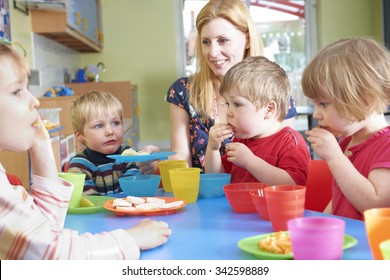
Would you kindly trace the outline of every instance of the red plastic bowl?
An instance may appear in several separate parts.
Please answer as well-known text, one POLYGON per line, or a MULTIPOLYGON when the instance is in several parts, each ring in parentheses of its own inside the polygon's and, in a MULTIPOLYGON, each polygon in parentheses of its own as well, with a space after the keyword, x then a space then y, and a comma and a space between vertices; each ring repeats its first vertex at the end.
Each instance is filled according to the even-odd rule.
POLYGON ((259 182, 248 182, 244 183, 232 183, 224 186, 224 192, 227 199, 234 212, 243 213, 255 213, 256 209, 254 206, 249 192, 252 190, 260 189, 264 187, 264 184, 259 182))

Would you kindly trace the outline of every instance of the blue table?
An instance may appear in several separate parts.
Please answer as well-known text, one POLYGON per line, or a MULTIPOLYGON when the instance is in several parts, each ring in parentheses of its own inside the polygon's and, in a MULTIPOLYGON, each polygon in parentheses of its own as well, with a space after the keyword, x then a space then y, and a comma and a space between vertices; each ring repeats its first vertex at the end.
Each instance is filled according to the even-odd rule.
MULTIPOLYGON (((240 250, 237 245, 238 240, 248 237, 273 232, 271 222, 262 220, 257 213, 243 214, 233 212, 225 197, 211 199, 199 199, 195 204, 189 204, 172 215, 156 216, 150 218, 166 221, 170 226, 173 232, 168 242, 162 246, 154 249, 142 252, 141 259, 146 260, 245 260, 257 259, 254 256, 240 250)), ((108 231, 119 228, 129 228, 146 216, 118 216, 111 212, 103 210, 93 214, 68 214, 65 223, 65 227, 83 232, 90 232, 95 233, 103 231, 108 231)), ((351 219, 344 219, 346 223, 346 234, 353 236, 358 240, 358 244, 352 248, 344 250, 343 259, 372 259, 365 231, 364 222, 351 219)), ((326 216, 321 213, 312 211, 305 211, 305 216, 326 216)), ((169 195, 159 189, 158 196, 169 195)))

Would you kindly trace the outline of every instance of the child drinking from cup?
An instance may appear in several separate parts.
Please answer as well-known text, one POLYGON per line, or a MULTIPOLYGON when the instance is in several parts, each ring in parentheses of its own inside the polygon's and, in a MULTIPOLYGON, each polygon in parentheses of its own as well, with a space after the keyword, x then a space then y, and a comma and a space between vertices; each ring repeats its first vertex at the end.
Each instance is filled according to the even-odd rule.
POLYGON ((28 80, 29 70, 26 60, 13 47, 11 42, 0 41, 0 151, 5 150, 16 152, 29 151, 32 169, 32 184, 28 192, 22 185, 14 185, 9 181, 4 168, 0 162, 0 259, 139 259, 140 251, 156 247, 166 242, 171 233, 167 223, 146 219, 129 229, 119 229, 109 232, 93 234, 89 233, 80 234, 76 231, 63 228, 69 201, 74 186, 66 181, 58 178, 57 171, 49 134, 39 116, 38 110, 39 102, 28 89, 28 80))
MULTIPOLYGON (((76 139, 86 147, 83 151, 71 159, 69 166, 68 172, 86 174, 84 189, 84 195, 98 194, 107 195, 122 192, 119 182, 119 177, 130 175, 153 173, 157 170, 157 161, 149 161, 136 165, 136 163, 117 162, 113 159, 106 157, 109 155, 122 154, 123 151, 131 147, 123 145, 123 107, 119 100, 109 92, 97 91, 90 91, 75 100, 71 108, 71 113, 72 125, 75 132, 76 139)), ((149 153, 160 151, 158 147, 151 145, 147 145, 141 151, 149 153)))
POLYGON ((367 209, 390 206, 390 128, 384 116, 390 101, 390 52, 371 38, 355 37, 337 41, 321 50, 307 66, 303 73, 302 80, 302 86, 305 96, 309 97, 314 105, 313 117, 318 120, 319 126, 306 132, 307 138, 316 154, 327 163, 334 177, 331 201, 324 212, 351 218, 363 220, 363 211, 367 209))
POLYGON ((222 123, 215 125, 210 129, 206 155, 205 168, 206 173, 216 173, 225 172, 231 174, 231 182, 262 182, 270 185, 291 184, 305 185, 310 159, 308 147, 304 139, 298 132, 282 123, 288 111, 289 105, 290 87, 288 77, 284 70, 277 64, 270 61, 263 56, 247 58, 231 68, 224 77, 221 83, 220 90, 221 94, 226 100, 227 111, 226 116, 227 123, 222 123), (222 141, 234 135, 233 141, 227 145, 227 152, 221 157, 219 151, 222 141))

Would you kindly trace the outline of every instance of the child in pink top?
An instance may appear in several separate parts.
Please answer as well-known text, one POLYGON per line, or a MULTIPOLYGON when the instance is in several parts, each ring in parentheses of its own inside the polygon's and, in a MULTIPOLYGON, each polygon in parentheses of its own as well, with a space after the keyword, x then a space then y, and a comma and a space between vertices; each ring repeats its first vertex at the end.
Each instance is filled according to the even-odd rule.
POLYGON ((171 232, 166 223, 147 219, 129 229, 119 229, 109 232, 94 234, 87 233, 79 235, 77 231, 63 228, 70 196, 73 189, 73 185, 64 180, 58 178, 57 171, 49 135, 38 113, 39 102, 31 93, 28 88, 28 81, 29 69, 25 59, 13 48, 12 43, 0 41, 0 151, 5 150, 16 152, 29 151, 31 160, 33 179, 32 185, 28 191, 22 186, 11 185, 4 168, 0 162, 0 259, 138 259, 140 255, 140 250, 153 248, 166 242, 171 232))
POLYGON ((321 158, 326 161, 334 177, 334 182, 332 192, 332 199, 325 210, 326 213, 363 220, 363 213, 366 209, 390 206, 390 127, 385 118, 384 114, 390 101, 390 53, 386 48, 372 39, 355 37, 340 40, 322 49, 307 66, 303 73, 302 80, 302 86, 304 94, 311 99, 314 105, 313 117, 318 120, 319 126, 307 132, 307 138, 316 154, 321 158))
POLYGON ((219 172, 231 173, 231 182, 255 182, 259 181, 270 185, 283 184, 305 185, 310 162, 310 158, 307 144, 301 134, 290 127, 284 125, 283 121, 289 109, 290 86, 288 77, 284 70, 277 64, 270 61, 263 56, 246 58, 231 68, 224 77, 221 83, 220 92, 227 102, 226 122, 215 125, 210 129, 206 155, 205 168, 206 173, 219 172), (234 134, 234 140, 226 146, 227 151, 221 158, 219 151, 222 142, 234 134))

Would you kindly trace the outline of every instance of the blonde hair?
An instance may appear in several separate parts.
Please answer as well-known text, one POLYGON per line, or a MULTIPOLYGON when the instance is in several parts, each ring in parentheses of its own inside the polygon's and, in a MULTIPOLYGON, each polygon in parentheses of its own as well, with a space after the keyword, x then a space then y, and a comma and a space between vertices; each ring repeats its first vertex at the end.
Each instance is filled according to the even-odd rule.
POLYGON ((12 43, 7 44, 2 42, 0 42, 0 59, 4 57, 10 59, 11 61, 15 66, 15 67, 18 71, 17 73, 19 77, 18 78, 22 80, 30 75, 30 69, 26 59, 16 50, 12 47, 12 43))
POLYGON ((199 70, 192 78, 190 82, 189 99, 190 102, 198 114, 206 116, 212 111, 213 103, 219 89, 220 82, 208 65, 202 53, 202 44, 200 36, 201 31, 204 25, 217 18, 222 18, 228 21, 242 32, 248 35, 249 39, 249 48, 246 52, 245 57, 262 55, 264 51, 262 42, 258 33, 255 25, 245 4, 240 0, 210 0, 199 13, 196 20, 196 26, 198 35, 196 41, 196 57, 198 62, 199 70))
POLYGON ((336 109, 343 116, 352 121, 362 121, 368 116, 374 113, 383 113, 387 108, 390 102, 390 54, 388 50, 373 39, 361 37, 353 37, 351 38, 343 39, 329 45, 319 52, 312 61, 308 64, 303 73, 301 82, 304 95, 313 99, 323 99, 333 103, 336 109))
POLYGON ((250 100, 255 106, 257 110, 263 108, 267 102, 274 100, 277 105, 277 118, 279 121, 283 121, 289 109, 290 85, 288 76, 284 70, 278 64, 273 62, 262 56, 255 57, 249 57, 243 60, 231 68, 225 75, 221 83, 220 90, 222 95, 233 91, 250 100))
POLYGON ((72 123, 73 131, 83 134, 84 126, 93 118, 112 112, 117 113, 122 121, 123 117, 123 107, 120 101, 114 96, 111 93, 102 91, 90 91, 81 96, 73 102, 70 112, 72 123))

